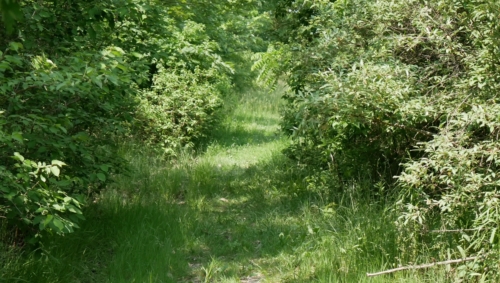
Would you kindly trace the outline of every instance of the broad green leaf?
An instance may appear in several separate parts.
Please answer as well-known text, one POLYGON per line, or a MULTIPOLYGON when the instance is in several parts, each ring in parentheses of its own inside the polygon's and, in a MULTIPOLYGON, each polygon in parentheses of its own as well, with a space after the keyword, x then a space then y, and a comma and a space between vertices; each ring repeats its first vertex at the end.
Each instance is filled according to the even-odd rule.
POLYGON ((131 52, 130 54, 135 57, 139 58, 139 59, 145 56, 137 52, 131 52))
POLYGON ((23 48, 23 47, 22 43, 16 42, 10 42, 9 44, 9 48, 12 50, 16 51, 16 52, 21 49, 23 48))
POLYGON ((68 210, 69 211, 76 214, 82 214, 81 210, 72 205, 67 205, 67 207, 66 207, 68 210))
POLYGON ((67 82, 65 81, 61 83, 56 86, 56 90, 59 90, 67 85, 67 82))
POLYGON ((45 219, 41 224, 41 226, 43 222, 43 226, 44 228, 48 226, 53 219, 54 217, 54 216, 50 214, 48 215, 47 215, 45 219))
POLYGON ((84 132, 80 132, 72 136, 72 138, 78 141, 80 141, 84 142, 89 140, 90 138, 88 134, 89 133, 84 132))
MULTIPOLYGON (((42 222, 42 221, 45 217, 43 215, 39 215, 35 217, 34 216, 33 223, 34 224, 38 224, 42 222)), ((43 211, 43 208, 42 209, 43 211)))
POLYGON ((66 208, 65 207, 59 204, 54 204, 53 206, 56 210, 61 211, 62 211, 66 208))
POLYGON ((56 175, 54 176, 58 177, 60 173, 60 168, 56 166, 51 166, 50 169, 53 175, 56 175))
POLYGON ((62 232, 63 231, 65 226, 62 221, 55 217, 52 222, 55 227, 56 227, 58 232, 62 232))
POLYGON ((23 141, 23 136, 21 132, 14 132, 14 134, 13 132, 11 136, 12 138, 12 139, 16 140, 22 143, 23 141))
POLYGON ((99 166, 102 171, 107 172, 108 172, 108 171, 110 167, 109 165, 101 165, 99 166))
POLYGON ((101 82, 100 76, 96 76, 98 77, 93 77, 91 78, 92 82, 101 88, 103 87, 102 80, 101 82))
POLYGON ((106 182, 106 178, 105 174, 101 173, 97 173, 96 176, 97 174, 98 179, 104 182, 105 180, 106 182))
POLYGON ((116 67, 121 70, 125 72, 129 71, 129 70, 125 65, 121 64, 117 64, 116 67))
POLYGON ((108 75, 106 78, 112 83, 115 85, 119 85, 118 78, 117 76, 112 75, 108 75))

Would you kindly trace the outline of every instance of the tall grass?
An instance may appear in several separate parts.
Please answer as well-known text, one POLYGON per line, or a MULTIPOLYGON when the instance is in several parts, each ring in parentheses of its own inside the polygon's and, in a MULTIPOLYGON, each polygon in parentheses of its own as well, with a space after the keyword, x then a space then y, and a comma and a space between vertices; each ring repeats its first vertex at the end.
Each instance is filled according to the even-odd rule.
POLYGON ((122 149, 132 166, 129 174, 116 177, 116 183, 110 187, 86 209, 86 221, 80 230, 66 237, 47 239, 40 250, 20 253, 10 247, 0 247, 0 281, 13 282, 445 282, 444 273, 439 271, 421 272, 405 272, 368 279, 365 273, 391 267, 398 263, 397 233, 394 224, 395 217, 388 207, 390 203, 357 194, 357 185, 334 189, 339 184, 320 182, 306 182, 306 177, 314 174, 286 159, 281 153, 289 141, 278 132, 280 94, 282 90, 271 93, 251 91, 228 103, 229 116, 214 134, 215 140, 200 154, 183 154, 175 161, 167 162, 153 152, 138 145, 125 144, 122 149))

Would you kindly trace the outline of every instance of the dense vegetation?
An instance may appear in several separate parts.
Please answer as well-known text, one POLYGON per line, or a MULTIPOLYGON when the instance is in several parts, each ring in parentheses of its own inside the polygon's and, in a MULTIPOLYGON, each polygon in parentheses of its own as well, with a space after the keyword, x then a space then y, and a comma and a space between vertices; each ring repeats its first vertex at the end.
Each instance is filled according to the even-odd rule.
POLYGON ((477 256, 478 260, 461 266, 455 276, 457 280, 497 281, 499 204, 498 154, 499 144, 498 102, 500 57, 499 53, 500 27, 498 20, 500 6, 496 1, 466 0, 415 1, 367 1, 361 0, 339 1, 282 1, 276 7, 275 18, 280 40, 256 63, 265 82, 283 74, 292 89, 286 96, 287 102, 282 127, 292 135, 293 145, 285 152, 302 163, 326 171, 332 182, 347 184, 355 180, 368 184, 359 188, 369 194, 385 193, 399 200, 395 208, 399 215, 402 252, 415 255, 426 248, 439 250, 440 258, 477 256), (429 247, 428 238, 442 239, 429 247), (437 230, 442 231, 437 234, 427 234, 437 230))
POLYGON ((252 49, 263 49, 259 35, 247 36, 256 33, 260 20, 254 12, 251 1, 216 3, 197 1, 185 1, 174 3, 134 0, 98 1, 5 1, 0 1, 5 25, 0 28, 0 214, 8 230, 15 229, 20 241, 26 238, 35 243, 44 232, 60 234, 72 232, 82 217, 81 207, 86 198, 96 194, 109 183, 110 176, 124 171, 124 161, 117 152, 116 142, 121 139, 130 139, 162 149, 166 155, 174 155, 182 148, 193 148, 217 123, 223 100, 233 86, 243 87, 249 72, 248 66, 239 64, 252 49))
MULTIPOLYGON (((128 0, 94 1, 22 1, 0 0, 0 173, 0 252, 15 246, 27 251, 50 245, 52 239, 74 232, 82 223, 84 210, 100 224, 99 202, 120 210, 131 204, 138 211, 149 205, 175 206, 189 199, 189 210, 170 208, 175 215, 212 211, 203 204, 205 198, 232 203, 219 195, 213 180, 219 178, 224 188, 218 192, 262 202, 262 209, 272 209, 275 201, 278 212, 302 208, 307 224, 283 220, 284 233, 275 231, 283 248, 303 252, 296 266, 309 262, 315 266, 327 266, 312 260, 312 250, 297 243, 351 255, 354 261, 373 256, 372 264, 354 268, 360 272, 367 268, 464 258, 470 258, 445 274, 447 280, 461 282, 498 282, 500 204, 498 167, 500 120, 497 94, 500 89, 500 3, 484 0, 391 1, 387 0, 302 0, 166 1, 128 0), (289 160, 263 167, 274 172, 269 179, 185 157, 187 151, 201 147, 211 137, 229 152, 236 146, 250 146, 254 140, 283 150, 289 160), (275 116, 253 116, 236 104, 245 102, 244 107, 263 104, 238 99, 238 93, 250 87, 253 79, 284 92, 280 129, 291 137, 289 146, 281 136, 276 147, 269 131, 275 116), (168 163, 173 173, 160 173, 173 179, 164 191, 149 186, 163 186, 160 182, 139 184, 142 192, 123 183, 130 175, 156 181, 151 172, 148 176, 123 149, 140 143, 158 164, 168 163), (357 231, 337 237, 353 247, 338 250, 323 243, 332 238, 328 221, 357 231), (241 123, 260 121, 262 129, 237 127, 223 115, 229 115, 241 123), (199 169, 205 173, 186 177, 176 166, 199 169), (251 182, 236 186, 231 174, 248 177, 251 182), (377 234, 385 235, 370 244, 367 239, 377 234), (246 197, 228 189, 235 185, 246 197), (336 213, 350 206, 352 213, 336 213), (358 237, 352 243, 346 235, 358 237), (124 188, 119 191, 114 180, 124 188)), ((277 278, 287 281, 359 280, 358 274, 349 274, 344 261, 324 260, 338 265, 339 276, 313 268, 277 278)), ((190 242, 190 251, 182 250, 183 256, 207 256, 190 242)), ((209 265, 204 268, 206 282, 215 280, 209 265)), ((181 241, 162 234, 174 249, 181 241)), ((171 280, 182 278, 181 265, 177 269, 171 280)), ((276 107, 276 100, 266 100, 259 93, 258 98, 276 107)), ((250 245, 229 241, 238 247, 253 249, 250 245)), ((237 162, 231 165, 248 169, 248 164, 237 162)), ((0 265, 9 261, 8 257, 0 258, 0 265)), ((202 238, 205 232, 192 228, 202 238)), ((264 210, 262 215, 279 217, 264 210)), ((258 242, 260 237, 247 231, 258 242)))

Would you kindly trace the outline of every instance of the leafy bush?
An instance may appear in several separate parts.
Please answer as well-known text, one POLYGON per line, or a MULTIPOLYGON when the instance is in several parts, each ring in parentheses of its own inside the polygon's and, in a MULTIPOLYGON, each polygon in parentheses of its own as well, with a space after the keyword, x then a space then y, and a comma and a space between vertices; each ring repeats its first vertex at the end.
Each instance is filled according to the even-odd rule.
MULTIPOLYGON (((298 40, 287 40, 288 44, 275 48, 272 54, 288 52, 292 55, 276 56, 285 62, 272 63, 273 58, 267 55, 256 65, 270 82, 268 73, 285 74, 292 91, 284 97, 289 102, 284 112, 283 129, 294 137, 292 146, 287 150, 288 155, 304 163, 323 168, 334 168, 343 179, 361 175, 391 183, 392 176, 399 172, 399 163, 410 153, 406 150, 419 141, 429 139, 434 131, 432 127, 436 125, 435 117, 426 114, 426 109, 418 106, 428 101, 428 93, 422 89, 422 83, 418 78, 426 71, 418 66, 404 63, 406 56, 395 56, 389 50, 398 49, 400 43, 385 32, 394 24, 390 18, 377 18, 385 6, 361 1, 349 1, 339 2, 319 1, 314 5, 299 1, 290 2, 290 10, 307 8, 309 12, 300 17, 299 32, 291 32, 290 36, 297 36, 298 40)), ((289 21, 298 16, 291 12, 290 16, 281 14, 278 19, 289 21)))
POLYGON ((460 76, 454 77, 447 100, 439 103, 445 118, 440 125, 438 133, 428 142, 420 144, 418 150, 424 152, 424 158, 410 161, 405 164, 405 170, 398 178, 399 186, 402 190, 400 209, 402 213, 399 224, 405 228, 410 227, 413 233, 430 229, 440 230, 445 234, 454 234, 461 256, 470 255, 477 256, 479 260, 461 266, 455 275, 459 281, 476 280, 484 282, 498 282, 497 264, 499 259, 498 254, 498 234, 497 230, 500 218, 499 207, 498 153, 500 146, 498 138, 499 126, 499 111, 497 94, 500 88, 498 45, 500 41, 500 26, 496 18, 500 7, 498 3, 478 1, 454 3, 461 4, 449 9, 457 15, 459 28, 464 34, 465 41, 470 45, 469 52, 464 57, 460 76))
MULTIPOLYGON (((117 157, 110 139, 112 134, 125 130, 120 124, 124 117, 118 113, 129 112, 134 103, 124 95, 127 88, 122 87, 131 81, 123 71, 122 59, 123 51, 115 47, 110 47, 96 54, 81 53, 76 56, 52 61, 43 55, 30 57, 26 56, 20 43, 10 42, 10 48, 0 57, 0 78, 2 85, 0 94, 2 137, 0 141, 2 170, 1 181, 0 206, 6 207, 2 214, 14 222, 9 222, 30 235, 36 226, 41 230, 54 231, 58 233, 71 232, 76 224, 68 209, 64 207, 70 204, 79 205, 84 200, 79 196, 92 193, 102 187, 113 170, 119 168, 122 161, 117 157), (54 160, 63 160, 69 163, 64 170, 64 175, 58 176, 59 164, 54 160), (43 165, 46 161, 53 165, 43 165), (59 214, 52 214, 55 209, 59 214)), ((81 214, 76 205, 72 213, 81 214)))
POLYGON ((189 145, 206 136, 216 123, 223 96, 228 95, 235 79, 245 77, 242 73, 248 70, 239 68, 237 75, 227 58, 236 63, 256 46, 262 45, 262 40, 247 48, 245 44, 257 39, 246 30, 258 31, 259 27, 241 25, 240 20, 258 18, 246 4, 257 4, 252 1, 213 2, 209 1, 182 1, 178 3, 160 3, 156 1, 131 0, 89 1, 21 1, 0 0, 1 19, 0 26, 0 165, 0 217, 7 230, 20 229, 24 236, 40 236, 45 233, 62 234, 73 231, 81 214, 80 207, 87 199, 102 190, 112 179, 112 175, 123 171, 125 164, 117 152, 116 139, 135 137, 141 142, 160 145, 172 153, 178 145, 189 145))
POLYGON ((293 142, 287 153, 302 163, 336 172, 341 181, 356 178, 396 186, 400 201, 401 249, 410 254, 418 254, 418 249, 431 242, 422 242, 422 233, 430 229, 459 231, 455 236, 438 236, 434 247, 444 257, 478 256, 477 261, 464 264, 455 273, 457 280, 480 278, 485 281, 496 282, 495 265, 498 260, 498 182, 497 178, 498 124, 497 106, 500 29, 498 22, 499 5, 490 1, 441 0, 428 2, 414 1, 359 0, 341 1, 291 1, 283 0, 275 13, 276 25, 283 28, 279 34, 281 42, 276 49, 290 54, 277 57, 285 62, 274 61, 273 56, 262 55, 258 66, 263 74, 284 75, 293 90, 284 97, 288 103, 284 112, 283 129, 292 135, 293 142), (444 248, 451 245, 455 251, 447 254, 444 248))
POLYGON ((0 174, 2 182, 0 189, 2 193, 2 203, 7 204, 0 208, 2 213, 6 216, 22 235, 29 231, 23 229, 29 229, 40 232, 31 232, 35 237, 28 240, 32 243, 35 243, 40 233, 45 231, 53 233, 62 234, 73 232, 74 228, 78 228, 78 221, 83 219, 81 208, 84 199, 73 194, 68 194, 68 188, 71 184, 72 180, 60 174, 62 166, 67 165, 62 162, 54 160, 49 164, 24 159, 19 153, 15 153, 13 157, 17 162, 14 167, 18 170, 12 171, 6 170, 6 167, 0 166, 0 174))
POLYGON ((185 70, 169 71, 160 66, 151 90, 146 90, 142 92, 137 116, 135 121, 136 133, 141 134, 147 141, 160 146, 169 154, 175 154, 180 147, 192 147, 195 141, 207 136, 210 130, 216 125, 217 119, 216 111, 222 107, 222 101, 216 86, 208 82, 204 77, 204 72, 198 69, 193 72, 185 70))

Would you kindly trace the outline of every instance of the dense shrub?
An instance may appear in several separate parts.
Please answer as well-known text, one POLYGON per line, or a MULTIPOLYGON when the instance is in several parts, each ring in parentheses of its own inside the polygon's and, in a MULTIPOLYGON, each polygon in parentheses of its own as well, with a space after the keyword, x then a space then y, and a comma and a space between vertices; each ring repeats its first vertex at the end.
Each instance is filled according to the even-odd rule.
POLYGON ((2 134, 0 141, 0 216, 7 219, 6 225, 19 231, 19 240, 28 235, 33 242, 42 232, 62 234, 72 232, 81 216, 80 206, 84 203, 86 197, 98 192, 110 181, 110 174, 120 171, 124 162, 117 154, 113 138, 128 131, 124 123, 130 121, 136 105, 134 82, 148 78, 140 72, 148 63, 130 50, 132 43, 123 37, 131 26, 141 25, 146 14, 144 3, 131 1, 115 1, 111 2, 89 1, 56 2, 46 1, 20 1, 9 4, 19 4, 22 21, 14 25, 6 21, 15 31, 9 34, 0 26, 0 122, 2 134))
POLYGON ((192 147, 194 142, 208 136, 209 131, 216 125, 218 116, 215 112, 222 107, 221 96, 216 86, 207 82, 202 71, 197 69, 193 72, 184 70, 168 71, 161 67, 155 77, 152 89, 143 91, 141 97, 137 118, 134 123, 136 128, 135 132, 143 135, 146 140, 162 147, 170 155, 175 154, 180 147, 192 147))
MULTIPOLYGON (((232 45, 243 48, 240 53, 251 52, 252 46, 245 47, 245 43, 258 38, 245 32, 245 26, 239 25, 237 30, 232 28, 236 22, 257 16, 245 4, 255 4, 248 1, 217 2, 185 1, 164 3, 156 1, 130 0, 88 1, 20 1, 0 0, 1 17, 0 30, 0 218, 4 219, 2 231, 19 231, 19 241, 26 235, 35 242, 44 234, 62 234, 72 232, 82 217, 81 207, 87 199, 102 190, 112 179, 112 175, 123 171, 126 163, 118 154, 116 141, 125 137, 162 147, 166 152, 174 152, 177 146, 190 145, 206 136, 216 123, 222 97, 228 94, 237 75, 226 58, 237 61, 243 57, 236 55, 222 57, 232 45), (199 15, 208 7, 212 8, 203 16, 199 15)), ((259 30, 248 25, 248 30, 259 30)))
POLYGON ((2 55, 0 63, 4 68, 0 74, 2 85, 0 99, 2 110, 0 120, 3 136, 0 140, 1 156, 1 186, 0 202, 4 208, 2 212, 6 217, 13 220, 12 224, 23 230, 29 227, 38 227, 42 230, 52 230, 59 233, 70 232, 75 224, 71 217, 65 219, 61 215, 82 214, 77 208, 60 207, 64 203, 79 205, 82 199, 79 195, 87 195, 96 191, 104 185, 110 173, 120 165, 121 161, 117 156, 109 139, 112 135, 124 130, 120 123, 127 117, 120 114, 129 112, 134 103, 127 94, 129 76, 116 66, 122 64, 123 50, 111 46, 96 54, 85 53, 53 61, 44 56, 28 56, 20 43, 10 42, 10 48, 2 55), (60 167, 62 160, 69 166, 60 167))
MULTIPOLYGON (((457 278, 462 281, 473 280, 496 282, 500 279, 497 271, 499 258, 498 247, 498 226, 500 222, 498 164, 499 140, 498 93, 500 89, 500 77, 498 70, 500 63, 498 48, 500 41, 500 27, 498 20, 500 5, 489 1, 472 1, 468 2, 455 2, 453 8, 446 9, 456 17, 457 27, 463 34, 462 41, 470 46, 467 53, 463 53, 463 58, 458 76, 450 79, 448 95, 434 107, 442 110, 443 118, 437 133, 427 142, 418 145, 418 149, 424 153, 424 157, 404 163, 405 170, 398 178, 399 186, 402 190, 400 224, 403 228, 414 227, 413 232, 425 231, 425 228, 440 230, 445 234, 455 234, 462 256, 469 255, 478 256, 478 260, 461 266, 456 273, 457 278)), ((436 12, 445 7, 435 7, 436 12)), ((449 53, 459 53, 453 49, 449 53)))
MULTIPOLYGON (((439 226, 445 230, 459 230, 458 237, 451 237, 457 256, 480 255, 478 262, 463 265, 455 275, 461 280, 473 276, 481 277, 485 280, 497 281, 493 262, 497 262, 498 186, 496 165, 498 146, 497 103, 500 29, 498 24, 499 6, 491 1, 442 0, 438 1, 369 1, 361 0, 339 1, 284 1, 278 7, 275 17, 281 42, 273 47, 267 55, 261 55, 256 66, 267 81, 284 75, 293 90, 284 97, 288 102, 284 112, 283 129, 292 135, 292 145, 287 151, 288 155, 305 164, 334 171, 340 180, 369 179, 374 183, 396 186, 400 199, 402 239, 418 242, 422 232, 439 226)), ((408 252, 413 247, 404 241, 401 248, 408 252)), ((437 249, 447 246, 438 240, 437 249)))

